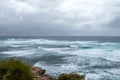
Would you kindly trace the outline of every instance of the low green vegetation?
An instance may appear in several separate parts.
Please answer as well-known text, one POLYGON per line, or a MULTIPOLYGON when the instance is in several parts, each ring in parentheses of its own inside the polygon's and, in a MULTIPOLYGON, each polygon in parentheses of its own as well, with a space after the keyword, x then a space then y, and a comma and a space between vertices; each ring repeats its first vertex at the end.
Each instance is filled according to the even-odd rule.
POLYGON ((20 60, 10 59, 8 60, 0 60, 0 80, 33 80, 33 74, 31 72, 31 67, 27 64, 22 63, 20 60))
POLYGON ((85 80, 85 75, 80 75, 75 73, 72 73, 68 74, 61 74, 58 79, 59 80, 85 80))

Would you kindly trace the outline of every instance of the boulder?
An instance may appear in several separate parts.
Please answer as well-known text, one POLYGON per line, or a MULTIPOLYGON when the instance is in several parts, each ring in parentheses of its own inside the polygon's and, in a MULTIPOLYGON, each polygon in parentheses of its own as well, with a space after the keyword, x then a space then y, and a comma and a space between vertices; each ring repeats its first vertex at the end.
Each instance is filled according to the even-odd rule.
POLYGON ((45 70, 39 67, 35 67, 37 66, 33 67, 32 66, 31 70, 34 76, 34 80, 56 80, 56 79, 52 77, 45 74, 45 70))
POLYGON ((35 77, 36 76, 41 76, 45 74, 45 70, 39 67, 32 67, 31 70, 35 77))

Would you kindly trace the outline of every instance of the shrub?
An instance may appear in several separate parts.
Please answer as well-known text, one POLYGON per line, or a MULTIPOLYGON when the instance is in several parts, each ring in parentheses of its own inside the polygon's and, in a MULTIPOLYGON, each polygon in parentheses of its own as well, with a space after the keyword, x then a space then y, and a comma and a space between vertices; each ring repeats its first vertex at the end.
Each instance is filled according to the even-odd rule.
POLYGON ((85 75, 80 75, 75 73, 72 73, 68 74, 61 74, 58 79, 59 80, 85 80, 85 75))
POLYGON ((10 59, 8 60, 3 60, 5 61, 1 60, 0 61, 0 79, 5 80, 33 80, 33 74, 31 72, 31 67, 27 64, 22 63, 20 60, 10 59))
POLYGON ((5 74, 7 71, 5 61, 0 61, 0 79, 2 79, 2 78, 5 74))

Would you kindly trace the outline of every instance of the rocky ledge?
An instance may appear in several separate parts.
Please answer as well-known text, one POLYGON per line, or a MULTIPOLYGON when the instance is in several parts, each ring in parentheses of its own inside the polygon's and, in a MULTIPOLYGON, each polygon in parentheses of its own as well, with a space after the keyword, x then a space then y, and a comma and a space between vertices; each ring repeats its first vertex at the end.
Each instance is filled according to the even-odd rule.
POLYGON ((58 80, 54 78, 45 74, 46 71, 43 69, 39 67, 32 67, 31 70, 34 76, 34 80, 58 80))

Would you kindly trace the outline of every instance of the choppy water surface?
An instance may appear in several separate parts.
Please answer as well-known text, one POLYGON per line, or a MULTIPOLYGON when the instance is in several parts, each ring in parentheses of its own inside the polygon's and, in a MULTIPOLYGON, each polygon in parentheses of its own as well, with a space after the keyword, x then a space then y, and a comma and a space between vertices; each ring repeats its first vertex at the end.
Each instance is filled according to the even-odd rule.
POLYGON ((46 69, 47 73, 53 76, 57 76, 62 73, 77 72, 77 73, 86 74, 86 80, 120 80, 120 42, 118 41, 107 41, 89 40, 67 40, 61 39, 63 40, 55 39, 46 39, 42 38, 38 39, 30 39, 14 38, 10 38, 2 39, 1 37, 0 42, 0 58, 16 57, 28 62, 29 63, 35 66, 39 66, 45 69, 46 69))

